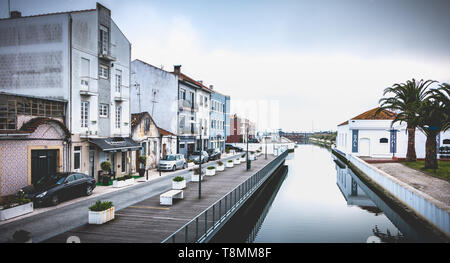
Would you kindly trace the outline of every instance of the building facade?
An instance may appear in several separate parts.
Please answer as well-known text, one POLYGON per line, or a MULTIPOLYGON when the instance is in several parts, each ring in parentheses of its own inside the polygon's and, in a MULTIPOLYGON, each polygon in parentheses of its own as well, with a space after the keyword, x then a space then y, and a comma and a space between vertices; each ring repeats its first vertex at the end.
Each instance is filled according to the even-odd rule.
POLYGON ((227 135, 229 135, 229 131, 227 134, 227 119, 229 122, 229 105, 230 97, 221 94, 214 90, 210 87, 212 91, 211 94, 210 124, 211 124, 210 135, 210 143, 209 148, 214 149, 220 149, 223 153, 225 149, 225 140, 227 135))
POLYGON ((64 123, 66 106, 66 102, 62 100, 48 99, 44 99, 36 97, 15 95, 1 92, 0 95, 0 196, 15 194, 19 190, 25 186, 36 182, 45 174, 57 172, 61 172, 68 169, 69 163, 69 149, 68 145, 71 135, 64 123))
POLYGON ((107 160, 112 163, 113 174, 119 176, 128 172, 127 166, 130 156, 129 152, 138 146, 130 138, 130 95, 130 66, 131 44, 111 18, 111 11, 98 3, 95 9, 23 17, 17 12, 10 18, 0 20, 0 87, 0 91, 23 95, 57 99, 67 101, 64 123, 72 134, 69 144, 70 153, 69 164, 66 171, 79 171, 95 177, 100 169, 100 163, 107 160), (115 145, 109 148, 105 145, 115 145))
MULTIPOLYGON (((393 157, 400 158, 406 158, 407 147, 408 143, 408 135, 406 131, 406 123, 395 123, 392 127, 391 124, 396 114, 386 110, 382 110, 379 114, 375 115, 377 108, 365 112, 338 125, 337 129, 336 148, 345 153, 351 153, 361 157, 389 158, 393 157)), ((425 158, 426 151, 425 150, 426 138, 425 134, 416 128, 415 137, 415 149, 417 158, 421 159, 425 158)), ((446 146, 444 140, 450 139, 450 131, 440 133, 437 139, 437 147, 446 146)))
POLYGON ((256 128, 255 124, 248 119, 239 117, 236 113, 230 117, 230 135, 227 136, 226 142, 229 143, 241 143, 246 142, 247 134, 247 127, 248 129, 248 133, 249 139, 257 138, 256 137, 256 128))

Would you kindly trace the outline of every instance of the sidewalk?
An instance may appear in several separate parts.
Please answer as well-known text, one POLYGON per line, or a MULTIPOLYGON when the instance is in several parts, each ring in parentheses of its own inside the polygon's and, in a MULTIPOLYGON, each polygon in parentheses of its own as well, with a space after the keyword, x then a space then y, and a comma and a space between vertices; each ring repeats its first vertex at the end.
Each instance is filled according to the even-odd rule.
POLYGON ((403 182, 411 186, 445 204, 447 209, 450 209, 450 183, 445 180, 430 176, 424 173, 406 166, 400 163, 372 163, 370 164, 403 182))

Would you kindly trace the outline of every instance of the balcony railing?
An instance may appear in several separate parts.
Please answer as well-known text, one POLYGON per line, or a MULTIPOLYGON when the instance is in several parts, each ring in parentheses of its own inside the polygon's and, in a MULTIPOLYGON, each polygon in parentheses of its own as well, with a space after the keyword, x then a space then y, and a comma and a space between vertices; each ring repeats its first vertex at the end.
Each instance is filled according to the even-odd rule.
POLYGON ((180 99, 179 101, 178 99, 178 103, 179 109, 180 111, 185 110, 198 110, 198 104, 196 103, 192 103, 191 101, 187 100, 180 99))
POLYGON ((116 57, 114 57, 111 51, 111 47, 103 47, 103 45, 102 41, 100 41, 98 42, 99 50, 99 57, 109 61, 115 61, 116 59, 116 57))
POLYGON ((87 96, 93 96, 97 95, 97 91, 96 93, 92 88, 93 83, 92 82, 93 78, 89 77, 80 77, 81 81, 80 82, 80 95, 87 96))

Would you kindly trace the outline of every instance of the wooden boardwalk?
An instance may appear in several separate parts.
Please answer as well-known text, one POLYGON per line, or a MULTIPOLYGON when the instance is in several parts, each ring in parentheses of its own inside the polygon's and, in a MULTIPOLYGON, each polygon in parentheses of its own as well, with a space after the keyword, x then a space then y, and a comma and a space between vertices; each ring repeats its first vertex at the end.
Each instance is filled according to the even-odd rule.
POLYGON ((47 240, 44 242, 59 243, 65 243, 68 237, 73 236, 79 237, 82 243, 117 243, 138 242, 159 243, 194 218, 199 214, 258 171, 276 157, 269 155, 267 161, 262 154, 256 161, 252 161, 251 171, 246 171, 246 164, 242 163, 231 168, 227 168, 222 172, 216 172, 215 176, 209 177, 205 176, 201 184, 202 194, 202 198, 198 199, 198 182, 189 182, 184 190, 184 199, 174 199, 174 204, 171 206, 161 206, 159 203, 159 195, 157 195, 116 212, 116 217, 114 220, 102 225, 91 225, 87 224, 47 240))

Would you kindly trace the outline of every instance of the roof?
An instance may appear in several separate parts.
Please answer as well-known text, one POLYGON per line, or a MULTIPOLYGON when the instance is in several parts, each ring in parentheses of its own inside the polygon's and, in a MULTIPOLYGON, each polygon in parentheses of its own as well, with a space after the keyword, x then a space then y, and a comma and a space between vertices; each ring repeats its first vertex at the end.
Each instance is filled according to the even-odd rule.
POLYGON ((142 120, 144 116, 148 116, 157 128, 159 132, 160 133, 164 136, 176 136, 176 134, 174 134, 171 132, 159 127, 148 112, 143 112, 139 113, 131 114, 131 124, 132 130, 134 130, 142 120))
POLYGON ((28 135, 34 132, 40 125, 53 123, 58 125, 63 131, 66 137, 70 137, 71 133, 63 123, 55 119, 53 119, 45 117, 38 117, 31 119, 23 124, 21 128, 18 130, 4 130, 0 131, 0 134, 13 135, 28 135))
MULTIPOLYGON (((87 12, 96 11, 96 9, 85 9, 83 10, 65 11, 60 12, 48 13, 32 15, 27 16, 13 17, 1 18, 0 20, 16 19, 25 18, 37 17, 44 16, 55 15, 68 14, 82 12, 87 12)), ((15 10, 10 10, 13 11, 15 10)))
MULTIPOLYGON (((381 108, 377 107, 373 109, 372 109, 354 117, 349 120, 394 120, 397 115, 396 113, 383 109, 377 114, 375 113, 381 108)), ((349 123, 350 122, 346 121, 338 125, 339 126, 345 125, 349 123)))
POLYGON ((178 75, 179 79, 179 80, 188 82, 192 84, 200 87, 208 92, 213 92, 213 90, 212 90, 201 83, 182 73, 170 72, 176 75, 178 75))

